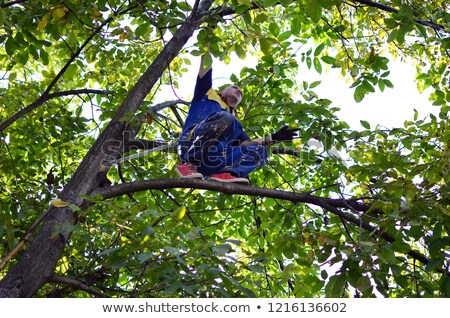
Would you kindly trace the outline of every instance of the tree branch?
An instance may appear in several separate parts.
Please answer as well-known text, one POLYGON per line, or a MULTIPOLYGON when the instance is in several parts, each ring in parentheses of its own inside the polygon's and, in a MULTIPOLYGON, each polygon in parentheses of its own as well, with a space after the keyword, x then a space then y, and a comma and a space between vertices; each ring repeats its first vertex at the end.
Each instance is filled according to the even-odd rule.
MULTIPOLYGON (((100 195, 105 199, 107 199, 139 191, 150 190, 161 190, 171 188, 190 188, 215 191, 227 194, 236 194, 254 196, 258 196, 286 200, 296 203, 305 203, 315 205, 324 209, 368 231, 377 235, 390 243, 394 243, 395 239, 387 233, 359 218, 349 213, 343 212, 338 208, 350 208, 360 212, 366 212, 371 206, 351 200, 323 198, 306 193, 299 193, 273 189, 261 188, 246 185, 225 183, 210 181, 179 178, 168 178, 166 179, 143 180, 116 185, 106 188, 99 188, 95 190, 90 194, 91 196, 100 195)), ((428 264, 430 260, 423 255, 415 251, 411 250, 407 254, 424 264, 428 264)), ((444 272, 441 268, 438 272, 444 272)))
POLYGON ((47 100, 53 98, 64 96, 72 95, 87 94, 96 94, 103 95, 101 94, 107 95, 112 94, 115 92, 108 90, 88 89, 81 89, 77 90, 73 90, 57 92, 50 94, 47 96, 47 100))
POLYGON ((173 107, 177 105, 178 104, 190 105, 190 103, 186 101, 182 100, 173 100, 171 101, 163 102, 151 107, 151 108, 147 110, 147 113, 150 114, 155 114, 159 111, 163 109, 173 107))
MULTIPOLYGON (((87 46, 94 36, 98 34, 103 28, 105 26, 114 20, 114 15, 104 21, 99 27, 95 29, 80 47, 70 58, 68 62, 64 66, 52 81, 46 89, 38 99, 34 102, 18 112, 0 124, 0 133, 7 128, 17 120, 41 105, 50 98, 50 92, 65 72, 75 59, 79 56, 86 46, 87 46)), ((123 14, 133 9, 135 7, 130 7, 120 13, 123 14)))
POLYGON ((70 279, 66 277, 56 275, 52 275, 48 280, 49 283, 65 284, 75 289, 84 291, 95 296, 102 298, 106 298, 107 296, 100 292, 78 281, 70 279))
POLYGON ((76 90, 58 92, 50 94, 44 94, 34 102, 19 111, 12 116, 7 119, 2 123, 0 125, 0 132, 1 132, 8 127, 17 120, 33 110, 40 106, 47 101, 51 99, 63 96, 85 94, 91 94, 89 93, 98 94, 113 94, 113 91, 106 90, 84 89, 76 90))
MULTIPOLYGON (((379 9, 383 11, 394 13, 398 13, 400 11, 397 9, 384 4, 369 0, 350 0, 348 1, 354 2, 365 5, 371 7, 379 9)), ((444 26, 441 25, 429 20, 428 21, 424 20, 415 20, 416 23, 424 26, 429 27, 437 31, 441 31, 446 33, 450 33, 450 32, 445 29, 444 26)))
POLYGON ((6 8, 14 5, 23 3, 29 1, 27 0, 15 0, 17 1, 12 1, 7 3, 3 3, 1 4, 1 8, 6 8))
MULTIPOLYGON (((112 160, 121 156, 123 150, 120 146, 123 141, 123 135, 127 127, 127 123, 124 119, 134 115, 141 106, 144 100, 164 71, 191 37, 194 32, 202 22, 201 18, 209 13, 208 10, 214 0, 201 0, 197 19, 186 19, 167 43, 133 87, 113 116, 110 122, 104 129, 91 147, 62 191, 59 196, 61 200, 79 205, 83 203, 82 195, 90 193, 99 185, 95 181, 103 163, 112 160)), ((73 230, 69 225, 75 224, 77 220, 70 207, 56 207, 52 206, 46 218, 34 239, 18 260, 0 281, 0 293, 11 297, 31 297, 37 292, 53 273, 55 267, 64 250, 73 230), (30 265, 30 259, 37 261, 30 265)))

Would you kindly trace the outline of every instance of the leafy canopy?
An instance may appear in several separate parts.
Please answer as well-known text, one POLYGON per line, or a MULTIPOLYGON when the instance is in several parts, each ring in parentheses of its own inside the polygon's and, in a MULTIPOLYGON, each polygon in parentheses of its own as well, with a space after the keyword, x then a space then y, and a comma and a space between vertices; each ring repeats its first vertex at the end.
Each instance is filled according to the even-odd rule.
MULTIPOLYGON (((189 65, 198 63, 208 41, 214 58, 234 66, 233 59, 254 56, 258 64, 234 70, 231 80, 245 90, 239 117, 251 137, 263 137, 285 123, 301 129, 301 139, 272 150, 268 165, 250 175, 252 186, 313 194, 324 204, 294 203, 274 197, 226 194, 207 190, 175 188, 138 192, 106 200, 89 198, 93 203, 88 209, 72 206, 80 221, 72 227, 73 234, 54 272, 110 296, 181 297, 285 297, 352 296, 423 297, 450 296, 449 258, 450 196, 449 68, 450 18, 445 1, 353 1, 233 0, 214 2, 210 13, 187 46, 177 55, 141 107, 141 113, 162 102, 179 97, 170 95, 159 101, 154 96, 164 88, 192 85, 194 79, 183 76, 189 65), (430 103, 440 108, 440 117, 412 118, 401 127, 383 128, 361 121, 363 130, 354 130, 336 116, 339 106, 313 92, 320 82, 296 81, 298 68, 302 64, 325 76, 328 68, 338 68, 353 90, 355 99, 363 108, 365 95, 394 88, 389 78, 389 55, 416 66, 418 90, 431 88, 430 103), (337 208, 351 218, 347 220, 325 205, 330 197, 347 203, 337 208), (355 201, 369 208, 358 211, 355 201), (357 222, 368 224, 375 230, 369 231, 357 222), (343 157, 331 155, 336 148, 343 157), (425 256, 422 260, 413 251, 425 256)), ((33 109, 2 128, 0 155, 0 256, 4 256, 22 240, 33 223, 67 184, 79 163, 144 72, 195 7, 194 1, 74 1, 28 1, 2 4, 0 11, 0 60, 3 78, 0 88, 0 120, 1 124, 28 107, 33 109)), ((162 151, 128 161, 112 168, 107 175, 114 184, 146 179, 175 178, 176 153, 162 151)), ((175 142, 188 106, 180 103, 152 113, 137 135, 140 139, 175 142)), ((91 295, 68 284, 44 284, 37 296, 84 297, 91 295)), ((15 264, 15 258, 3 269, 2 276, 15 264)), ((393 109, 400 100, 392 101, 393 109)))

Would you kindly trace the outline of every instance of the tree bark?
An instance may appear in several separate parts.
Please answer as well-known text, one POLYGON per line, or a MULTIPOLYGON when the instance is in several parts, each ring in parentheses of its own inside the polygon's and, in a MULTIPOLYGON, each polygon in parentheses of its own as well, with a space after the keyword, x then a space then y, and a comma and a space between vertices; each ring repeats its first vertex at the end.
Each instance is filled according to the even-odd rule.
MULTIPOLYGON (((202 21, 202 17, 207 14, 214 0, 201 0, 198 10, 194 10, 151 64, 135 85, 110 122, 83 159, 75 173, 62 192, 60 197, 63 201, 78 205, 82 204, 83 200, 79 195, 88 194, 97 187, 96 176, 102 165, 120 156, 123 151, 123 136, 127 126, 125 119, 132 114, 136 113, 143 101, 170 63, 175 58, 202 21)), ((40 229, 35 238, 16 263, 0 282, 0 297, 31 297, 52 277, 54 269, 63 252, 72 232, 71 228, 76 222, 76 217, 69 207, 58 208, 51 207, 40 229)))

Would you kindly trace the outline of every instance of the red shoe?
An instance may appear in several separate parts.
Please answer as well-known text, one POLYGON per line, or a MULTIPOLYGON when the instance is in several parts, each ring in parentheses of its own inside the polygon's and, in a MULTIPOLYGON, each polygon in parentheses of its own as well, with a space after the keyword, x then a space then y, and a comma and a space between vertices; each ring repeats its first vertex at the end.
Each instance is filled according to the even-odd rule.
POLYGON ((207 180, 212 180, 221 182, 230 183, 237 183, 247 185, 249 185, 249 180, 245 178, 236 177, 230 174, 231 173, 224 172, 224 173, 210 175, 212 176, 207 180))
POLYGON ((175 171, 181 176, 179 177, 185 178, 202 179, 203 177, 204 176, 200 173, 196 171, 195 167, 187 163, 180 163, 176 165, 175 171))

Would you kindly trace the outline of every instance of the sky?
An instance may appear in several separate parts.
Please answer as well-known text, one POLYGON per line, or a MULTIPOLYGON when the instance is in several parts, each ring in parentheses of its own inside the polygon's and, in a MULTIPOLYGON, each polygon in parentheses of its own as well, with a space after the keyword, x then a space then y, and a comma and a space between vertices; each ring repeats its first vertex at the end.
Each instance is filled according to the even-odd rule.
MULTIPOLYGON (((354 89, 349 88, 352 83, 345 82, 339 73, 339 69, 324 69, 323 74, 318 74, 314 69, 308 70, 306 66, 299 61, 300 68, 298 78, 298 82, 306 81, 310 83, 320 80, 321 84, 313 90, 321 97, 331 100, 333 105, 342 109, 337 114, 340 120, 347 122, 352 129, 359 130, 363 129, 359 120, 364 120, 370 123, 372 129, 377 125, 388 128, 403 127, 404 121, 413 119, 415 108, 419 114, 419 119, 423 119, 431 113, 437 116, 439 112, 439 107, 433 106, 429 99, 429 92, 420 93, 417 88, 414 66, 407 63, 392 60, 389 64, 390 74, 388 78, 394 85, 393 89, 387 88, 382 93, 377 87, 376 92, 365 96, 361 103, 356 103, 353 97, 354 89)), ((177 97, 170 88, 164 89, 159 98, 164 96, 165 100, 180 98, 188 100, 192 97, 196 78, 200 61, 200 57, 191 57, 191 65, 180 80, 180 88, 176 90, 177 97)), ((232 60, 233 65, 227 65, 217 60, 213 60, 213 86, 217 88, 222 85, 230 82, 229 78, 233 73, 238 76, 241 69, 245 66, 254 65, 252 58, 241 60, 236 56, 232 60)))
POLYGON ((317 74, 310 74, 323 82, 318 88, 317 91, 318 95, 332 100, 334 105, 341 108, 338 117, 348 123, 353 129, 361 129, 360 119, 370 122, 372 129, 377 125, 390 128, 397 127, 402 127, 405 120, 412 120, 414 115, 414 108, 419 112, 419 118, 423 118, 432 113, 437 116, 439 112, 439 107, 433 106, 429 99, 429 90, 422 93, 419 92, 415 80, 415 70, 413 66, 404 62, 390 61, 389 66, 390 74, 388 78, 394 85, 394 89, 386 88, 383 93, 377 88, 376 92, 365 96, 361 103, 355 103, 353 96, 353 89, 349 88, 352 83, 345 83, 338 73, 340 72, 335 69, 331 69, 328 74, 319 75, 317 74))

